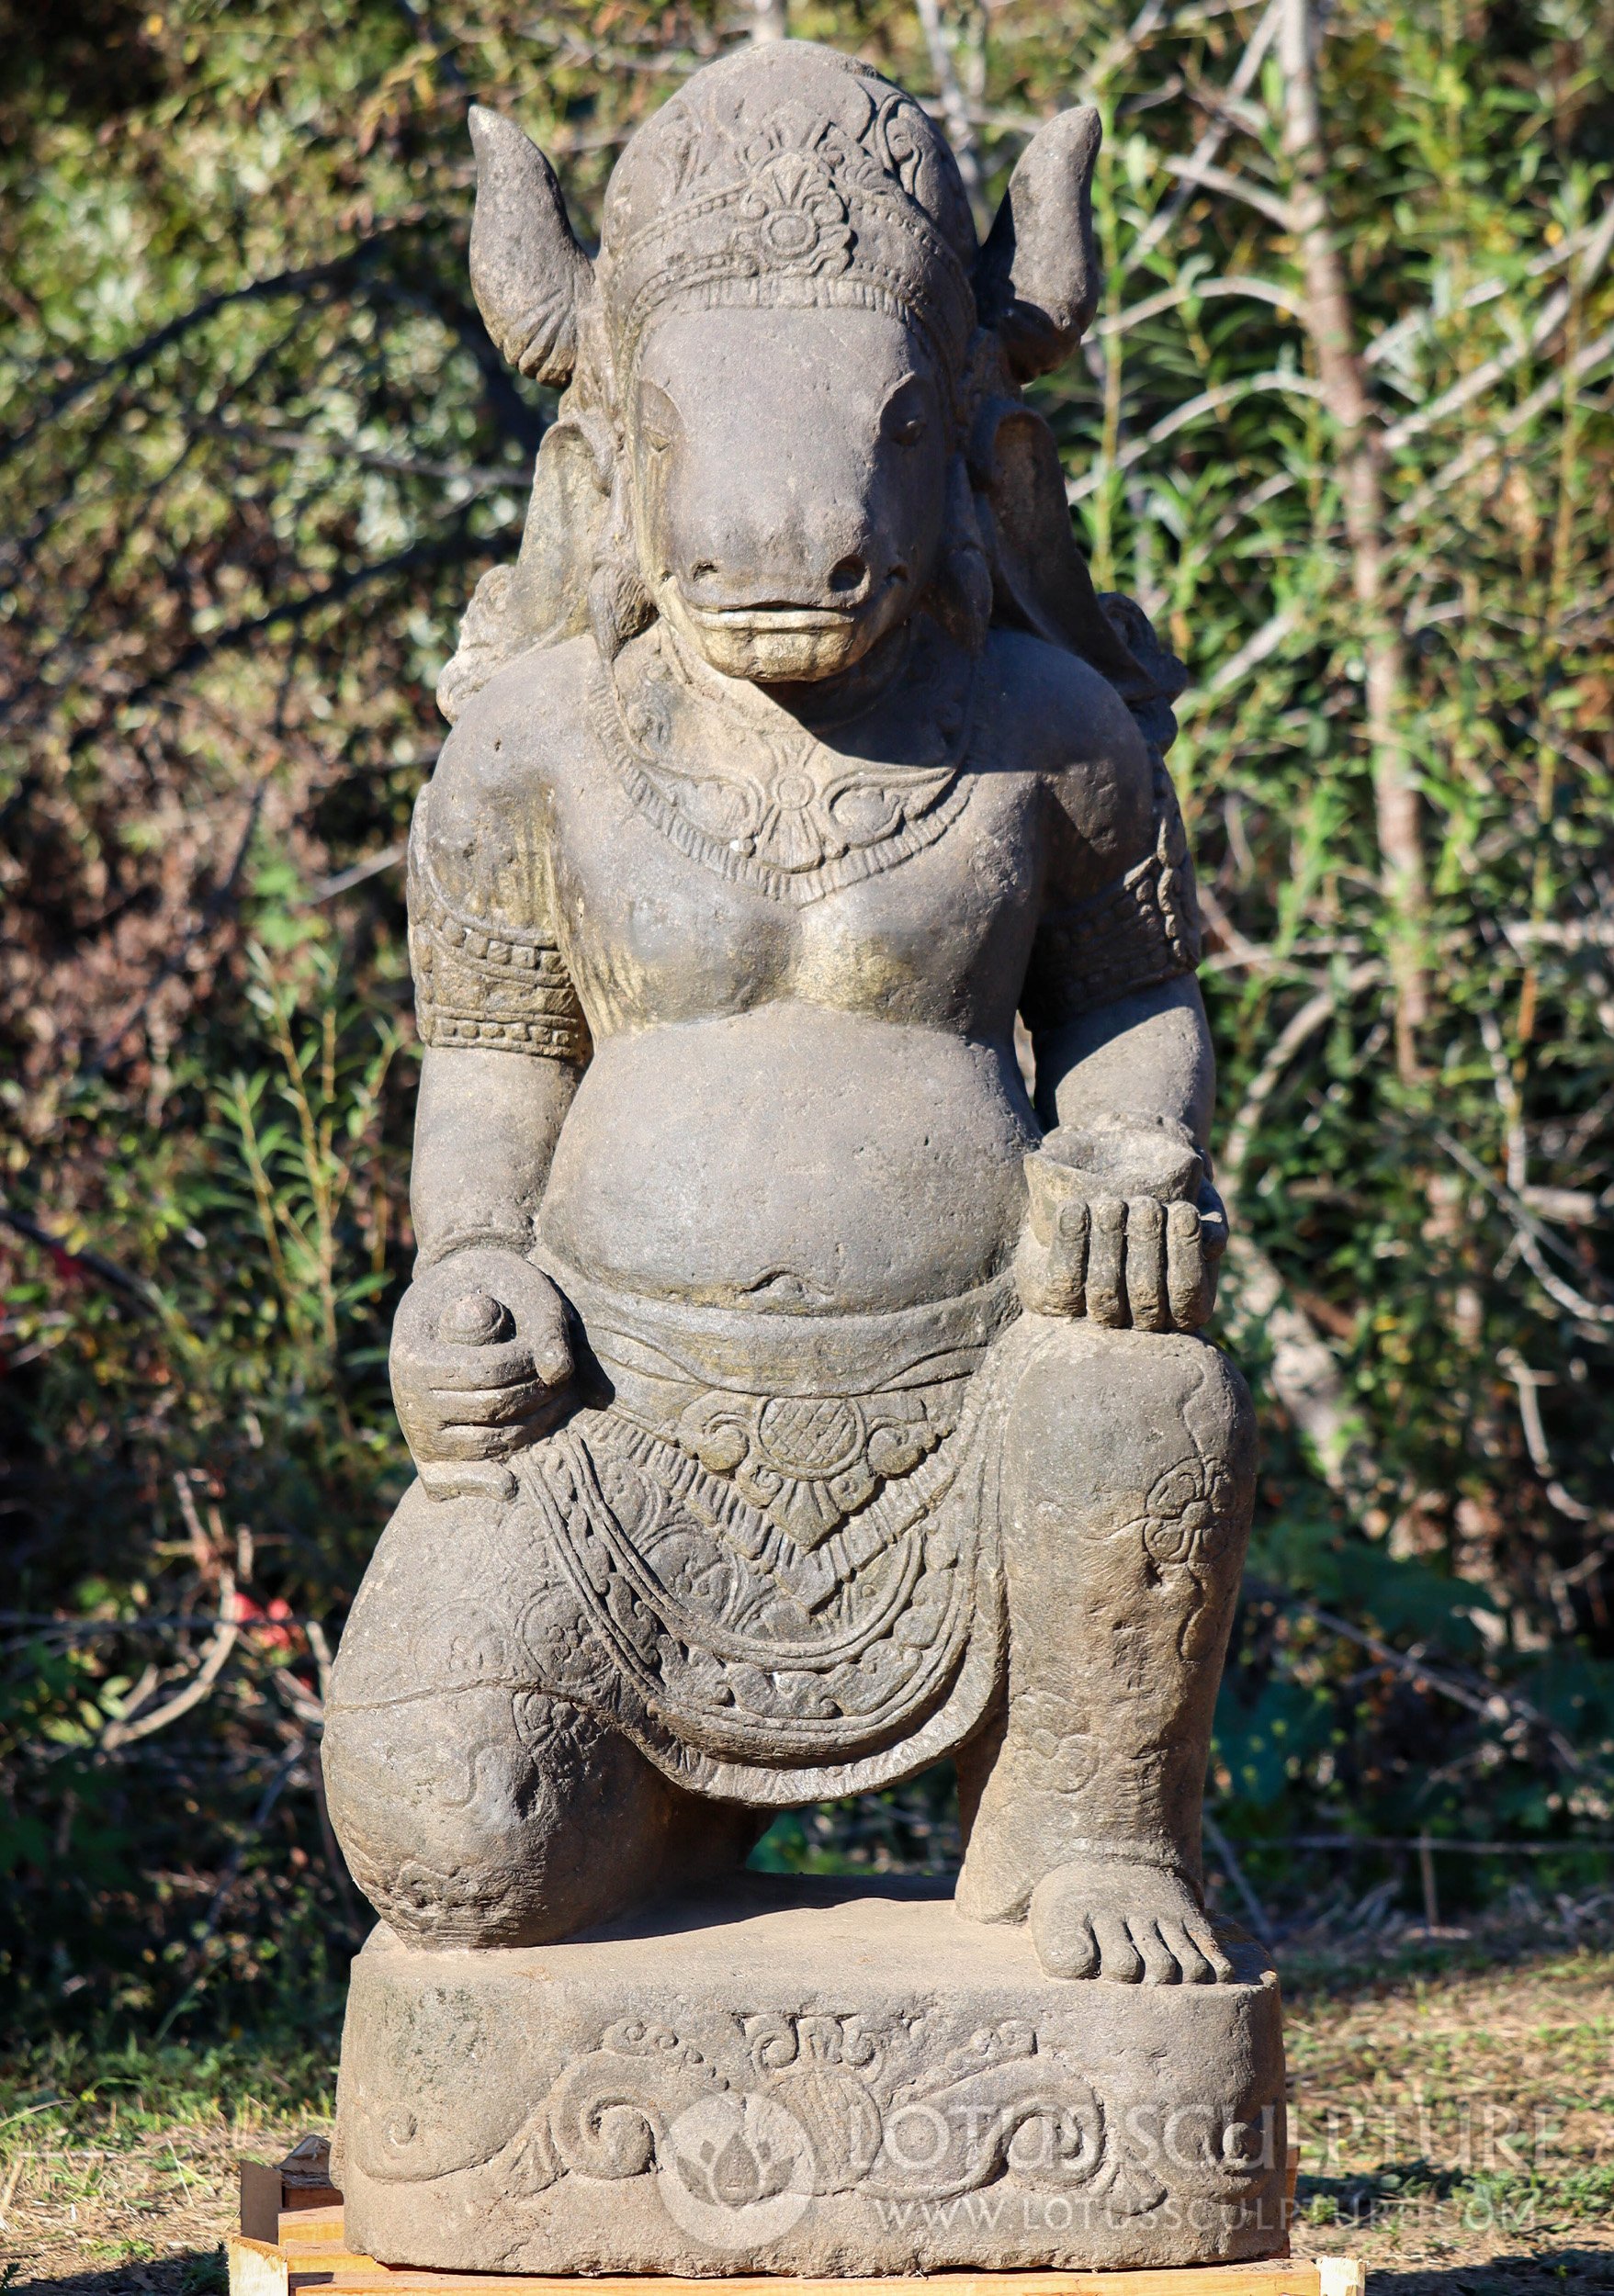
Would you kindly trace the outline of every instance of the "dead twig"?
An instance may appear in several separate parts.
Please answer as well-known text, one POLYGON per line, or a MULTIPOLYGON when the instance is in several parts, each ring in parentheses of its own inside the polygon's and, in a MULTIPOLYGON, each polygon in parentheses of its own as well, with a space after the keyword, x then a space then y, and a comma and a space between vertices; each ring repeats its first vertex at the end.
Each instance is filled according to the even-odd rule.
POLYGON ((1228 1839, 1210 1811, 1204 1810, 1202 1817, 1202 1831, 1245 1906, 1254 1930, 1262 1941, 1270 1944, 1273 1937, 1272 1926, 1262 1903, 1249 1881, 1228 1839))
POLYGON ((235 1585, 233 1574, 227 1570, 222 1572, 219 1622, 215 1633, 204 1651, 201 1663, 186 1685, 171 1699, 130 1721, 120 1716, 109 1723, 99 1740, 99 1751, 108 1754, 172 1725, 204 1701, 212 1691, 240 1637, 242 1627, 234 1616, 235 1585))
POLYGON ((85 1271, 152 1312, 164 1316, 166 1307, 153 1285, 93 1249, 76 1249, 31 1216, 0 1202, 0 1224, 46 1249, 66 1272, 85 1271))
POLYGON ((1585 1766, 1580 1754, 1530 1702, 1499 1691, 1479 1692, 1414 1655, 1400 1652, 1379 1638, 1297 1593, 1266 1581, 1246 1579, 1245 1593, 1307 1617, 1336 1636, 1365 1650, 1386 1668, 1493 1722, 1517 1722, 1541 1732, 1565 1767, 1579 1773, 1585 1766))

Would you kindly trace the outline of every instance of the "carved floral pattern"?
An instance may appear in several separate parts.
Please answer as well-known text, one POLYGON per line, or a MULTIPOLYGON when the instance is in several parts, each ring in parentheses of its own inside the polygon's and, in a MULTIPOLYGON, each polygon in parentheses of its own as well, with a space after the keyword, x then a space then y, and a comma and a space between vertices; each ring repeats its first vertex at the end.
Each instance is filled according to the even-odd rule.
POLYGON ((798 152, 787 152, 758 167, 738 204, 738 214, 750 232, 758 270, 784 264, 810 275, 843 270, 850 260, 852 237, 846 204, 822 161, 798 152))
POLYGON ((884 1481, 907 1476, 941 1441, 954 1422, 952 1414, 942 1416, 920 1395, 900 1393, 885 1397, 773 1398, 716 1392, 687 1407, 674 1431, 678 1444, 713 1472, 731 1476, 736 1488, 801 1547, 811 1550, 872 1498, 884 1481))
MULTIPOLYGON (((483 2148, 507 2188, 537 2194, 571 2175, 607 2183, 653 2177, 671 2214, 686 2223, 688 2199, 759 2240, 793 2222, 810 2199, 855 2193, 875 2201, 936 2201, 998 2184, 1030 2192, 1084 2193, 1113 2217, 1144 2217, 1186 2189, 1234 2209, 1270 2178, 1271 2107, 1247 2101, 1248 2118, 1189 2100, 1172 2108, 1168 2131, 1151 2109, 1118 2110, 1067 2049, 1021 2018, 1006 2017, 939 2053, 916 2019, 816 2009, 695 2016, 686 2024, 634 2017, 616 2020, 561 2071, 514 2133, 483 2148)), ((389 2180, 441 2173, 431 2133, 407 2114, 356 2122, 358 2164, 366 2174, 389 2180)))

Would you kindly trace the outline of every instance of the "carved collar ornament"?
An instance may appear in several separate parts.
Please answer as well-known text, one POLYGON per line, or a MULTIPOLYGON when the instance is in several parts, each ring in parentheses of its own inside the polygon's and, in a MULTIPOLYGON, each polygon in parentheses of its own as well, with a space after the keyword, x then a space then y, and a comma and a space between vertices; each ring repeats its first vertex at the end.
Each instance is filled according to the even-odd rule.
POLYGON ((855 60, 787 42, 775 51, 746 49, 703 72, 636 133, 611 178, 598 271, 619 387, 626 386, 640 337, 650 316, 673 306, 830 304, 882 310, 910 322, 931 344, 943 377, 958 374, 976 320, 971 276, 976 238, 955 163, 938 131, 916 102, 855 60))
POLYGON ((613 663, 599 659, 593 678, 593 716, 598 737, 633 803, 678 849, 731 882, 744 884, 791 907, 805 906, 841 888, 883 872, 936 842, 966 805, 972 783, 965 770, 973 724, 977 660, 917 637, 899 683, 914 714, 911 762, 867 760, 829 746, 779 706, 758 696, 707 693, 680 663, 675 641, 658 632, 613 663), (738 756, 735 734, 737 711, 743 714, 738 756))

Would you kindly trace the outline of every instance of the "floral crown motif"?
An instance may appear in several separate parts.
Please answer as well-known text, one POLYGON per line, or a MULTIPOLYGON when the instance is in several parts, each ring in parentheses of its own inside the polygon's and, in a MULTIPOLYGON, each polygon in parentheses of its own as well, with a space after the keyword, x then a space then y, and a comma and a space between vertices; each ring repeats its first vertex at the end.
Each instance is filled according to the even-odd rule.
POLYGON ((791 42, 748 48, 702 71, 635 136, 612 175, 598 271, 618 377, 625 380, 648 321, 669 307, 836 305, 884 310, 913 323, 929 343, 944 373, 958 373, 976 319, 970 275, 976 238, 961 179, 947 143, 914 101, 863 64, 824 50, 791 42))

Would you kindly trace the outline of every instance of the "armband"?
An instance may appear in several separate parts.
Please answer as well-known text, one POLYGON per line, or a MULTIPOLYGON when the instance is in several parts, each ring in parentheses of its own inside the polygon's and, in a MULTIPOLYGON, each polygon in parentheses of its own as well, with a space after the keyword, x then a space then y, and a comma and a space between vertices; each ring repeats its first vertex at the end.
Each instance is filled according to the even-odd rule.
POLYGON ((411 847, 409 895, 410 943, 420 1040, 429 1047, 478 1046, 513 1051, 583 1065, 593 1050, 587 1024, 559 947, 543 935, 469 917, 457 910, 439 888, 417 840, 411 847))

